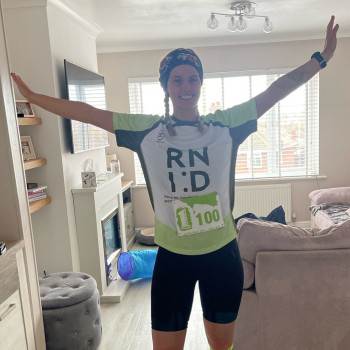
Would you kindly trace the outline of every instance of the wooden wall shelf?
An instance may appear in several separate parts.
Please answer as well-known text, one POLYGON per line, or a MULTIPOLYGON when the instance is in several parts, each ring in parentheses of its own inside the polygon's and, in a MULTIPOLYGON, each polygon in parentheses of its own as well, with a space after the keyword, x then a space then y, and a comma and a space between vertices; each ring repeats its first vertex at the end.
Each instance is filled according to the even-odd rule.
MULTIPOLYGON (((52 198, 48 197, 43 199, 35 201, 29 203, 30 214, 31 214, 52 202, 51 201, 51 199, 52 198)), ((38 159, 29 160, 25 160, 24 163, 24 170, 28 170, 46 165, 46 158, 36 158, 38 159)), ((21 118, 17 118, 19 126, 23 126, 40 125, 42 122, 41 118, 33 117, 19 117, 21 118)))
POLYGON ((24 118, 20 117, 22 118, 18 118, 18 125, 22 126, 25 125, 40 125, 42 121, 41 122, 41 118, 34 117, 28 118, 24 118))
POLYGON ((24 169, 27 170, 35 168, 42 166, 46 164, 46 159, 44 158, 38 158, 36 159, 24 161, 24 169))
POLYGON ((51 197, 48 197, 43 199, 35 201, 29 203, 30 212, 31 214, 45 206, 51 203, 51 197))

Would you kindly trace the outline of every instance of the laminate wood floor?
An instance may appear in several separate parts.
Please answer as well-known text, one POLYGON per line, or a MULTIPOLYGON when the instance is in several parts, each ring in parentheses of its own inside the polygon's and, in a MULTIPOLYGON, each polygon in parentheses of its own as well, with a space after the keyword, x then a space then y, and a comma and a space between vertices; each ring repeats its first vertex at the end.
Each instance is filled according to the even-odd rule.
MULTIPOLYGON (((151 279, 139 279, 132 282, 121 303, 109 303, 101 304, 102 326, 102 339, 99 350, 152 350, 151 322, 150 305, 151 279)), ((193 306, 186 337, 184 350, 209 350, 203 323, 202 312, 198 287, 196 288, 193 306)), ((145 249, 145 247, 136 245, 132 249, 145 249)))

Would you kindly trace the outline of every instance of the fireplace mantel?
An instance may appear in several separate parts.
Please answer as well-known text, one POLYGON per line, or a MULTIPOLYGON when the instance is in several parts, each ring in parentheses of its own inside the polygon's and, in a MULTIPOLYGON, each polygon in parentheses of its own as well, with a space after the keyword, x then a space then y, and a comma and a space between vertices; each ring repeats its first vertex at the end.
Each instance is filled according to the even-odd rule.
POLYGON ((121 240, 121 249, 123 252, 127 251, 124 213, 123 202, 123 191, 130 187, 131 181, 122 183, 123 172, 116 174, 104 174, 97 177, 97 187, 91 188, 83 188, 79 186, 73 188, 72 192, 74 203, 80 266, 81 271, 89 274, 95 278, 101 297, 101 302, 120 302, 125 292, 129 285, 129 281, 125 281, 118 279, 107 285, 102 227, 101 221, 118 208, 119 231, 121 240))

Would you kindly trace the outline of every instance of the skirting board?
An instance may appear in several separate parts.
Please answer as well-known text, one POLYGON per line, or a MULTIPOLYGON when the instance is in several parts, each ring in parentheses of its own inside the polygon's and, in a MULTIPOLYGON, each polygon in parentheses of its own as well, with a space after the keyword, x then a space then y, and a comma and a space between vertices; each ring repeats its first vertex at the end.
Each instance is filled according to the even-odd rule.
POLYGON ((288 225, 300 227, 306 229, 312 228, 311 227, 311 221, 299 221, 295 222, 287 223, 288 225))
POLYGON ((126 292, 130 285, 131 281, 127 281, 123 280, 118 274, 118 279, 110 283, 110 284, 106 289, 101 297, 100 296, 101 303, 117 303, 121 302, 126 292))

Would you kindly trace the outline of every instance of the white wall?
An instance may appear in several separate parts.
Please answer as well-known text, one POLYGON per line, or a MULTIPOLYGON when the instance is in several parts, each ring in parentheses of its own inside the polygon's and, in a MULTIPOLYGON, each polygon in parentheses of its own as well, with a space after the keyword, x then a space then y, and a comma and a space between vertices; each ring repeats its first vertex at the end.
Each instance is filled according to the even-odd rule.
MULTIPOLYGON (((96 47, 95 39, 99 29, 94 25, 87 22, 75 14, 71 14, 55 0, 46 1, 42 0, 5 0, 5 7, 4 14, 10 64, 11 70, 20 75, 34 91, 57 97, 65 97, 66 93, 63 65, 64 58, 88 69, 97 71, 96 47)), ((52 199, 52 203, 46 207, 32 214, 32 222, 39 275, 43 275, 43 271, 49 272, 79 270, 79 259, 71 188, 80 184, 81 165, 85 159, 90 158, 94 159, 95 169, 97 173, 105 172, 105 150, 101 149, 72 155, 67 144, 67 135, 62 118, 34 106, 37 116, 42 117, 42 125, 38 126, 21 128, 21 134, 31 135, 37 156, 47 158, 47 166, 27 171, 27 181, 48 185, 48 192, 52 199)), ((16 98, 20 98, 20 95, 16 89, 16 98)))
MULTIPOLYGON (((350 172, 350 167, 343 155, 349 149, 350 143, 349 139, 350 123, 348 103, 350 87, 350 68, 348 59, 350 55, 350 38, 343 38, 338 40, 338 50, 327 68, 320 73, 320 174, 325 175, 327 179, 309 180, 297 180, 287 181, 292 183, 292 210, 297 212, 297 221, 306 221, 310 220, 308 193, 318 188, 318 183, 321 188, 344 186, 349 186, 350 172)), ((322 51, 324 40, 307 40, 303 41, 214 47, 206 47, 194 48, 202 60, 205 73, 283 68, 291 68, 299 66, 308 60, 314 51, 322 51)), ((129 112, 127 81, 128 77, 145 77, 158 76, 158 66, 161 59, 169 50, 155 50, 149 51, 114 53, 98 53, 98 60, 99 72, 105 76, 107 91, 107 101, 109 109, 122 112, 129 112)), ((136 226, 152 226, 154 217, 145 188, 133 190, 136 226)), ((113 144, 109 149, 110 153, 116 152, 121 160, 121 167, 127 178, 133 178, 133 157, 130 151, 117 147, 113 138, 113 144)))

